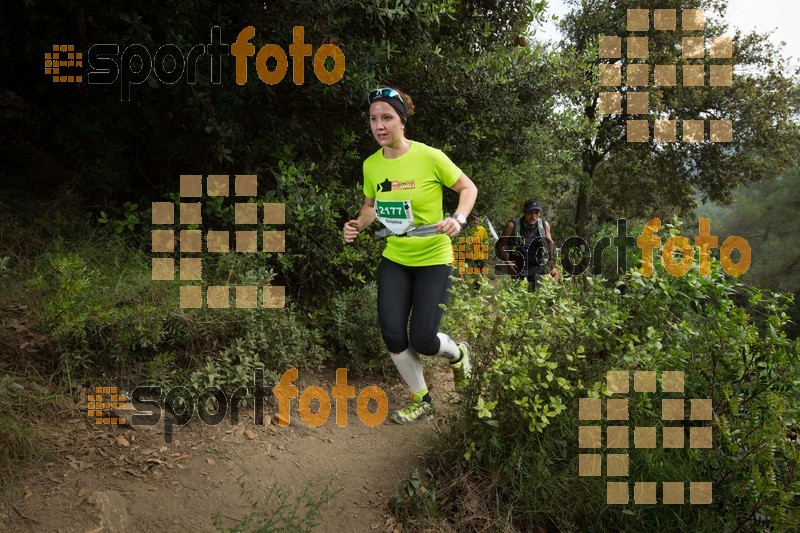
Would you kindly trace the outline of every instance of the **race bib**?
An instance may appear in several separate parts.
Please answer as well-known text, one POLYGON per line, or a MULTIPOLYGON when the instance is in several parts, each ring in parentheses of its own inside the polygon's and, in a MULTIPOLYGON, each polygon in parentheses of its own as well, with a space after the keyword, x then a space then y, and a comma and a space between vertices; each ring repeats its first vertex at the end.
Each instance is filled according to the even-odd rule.
POLYGON ((375 207, 378 220, 388 229, 393 233, 399 235, 405 233, 414 227, 414 219, 410 201, 382 201, 376 200, 375 207))

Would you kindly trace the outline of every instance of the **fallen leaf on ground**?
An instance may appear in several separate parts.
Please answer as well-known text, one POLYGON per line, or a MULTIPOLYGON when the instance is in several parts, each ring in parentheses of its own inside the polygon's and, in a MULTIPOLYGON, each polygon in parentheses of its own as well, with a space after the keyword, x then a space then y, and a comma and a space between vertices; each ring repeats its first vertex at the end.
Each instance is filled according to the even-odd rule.
POLYGON ((244 431, 244 434, 248 439, 253 440, 255 436, 254 432, 251 430, 248 429, 244 431))
POLYGON ((210 458, 207 458, 206 460, 207 464, 211 465, 215 464, 215 463, 214 459, 210 458))
POLYGON ((77 494, 77 497, 83 497, 86 493, 86 489, 84 488, 80 488, 77 494))
POLYGON ((116 440, 117 444, 124 447, 129 447, 130 445, 129 441, 123 436, 121 435, 117 436, 115 440, 116 440))

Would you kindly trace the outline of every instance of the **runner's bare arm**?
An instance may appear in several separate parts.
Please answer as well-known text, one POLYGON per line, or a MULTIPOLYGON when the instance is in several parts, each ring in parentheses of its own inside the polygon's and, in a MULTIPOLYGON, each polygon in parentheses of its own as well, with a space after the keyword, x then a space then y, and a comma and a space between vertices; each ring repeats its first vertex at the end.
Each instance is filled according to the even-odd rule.
MULTIPOLYGON (((459 203, 455 213, 461 214, 467 219, 477 199, 478 190, 476 186, 468 176, 462 172, 459 178, 450 188, 459 194, 459 203)), ((446 218, 436 224, 437 231, 444 233, 451 237, 456 236, 461 230, 461 226, 454 218, 446 218)))
POLYGON ((349 221, 344 225, 344 239, 346 243, 351 243, 356 239, 358 234, 369 226, 376 219, 375 204, 375 198, 370 198, 365 196, 364 201, 357 218, 349 221))

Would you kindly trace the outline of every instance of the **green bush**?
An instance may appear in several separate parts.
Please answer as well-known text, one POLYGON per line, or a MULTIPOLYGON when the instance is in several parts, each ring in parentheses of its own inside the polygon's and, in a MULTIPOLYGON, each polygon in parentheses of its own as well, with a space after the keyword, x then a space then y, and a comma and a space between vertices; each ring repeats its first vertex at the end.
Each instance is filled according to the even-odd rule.
POLYGON ((218 353, 208 356, 202 365, 191 374, 190 381, 197 391, 207 387, 216 386, 232 390, 239 387, 252 385, 253 374, 256 369, 264 369, 265 383, 275 383, 288 368, 316 369, 331 356, 325 346, 319 329, 310 328, 303 323, 296 308, 288 307, 284 309, 229 310, 231 318, 235 317, 238 323, 238 334, 218 353))
POLYGON ((354 373, 378 370, 388 370, 391 361, 386 352, 377 315, 377 283, 371 282, 363 286, 349 289, 336 294, 328 306, 318 313, 327 338, 331 341, 329 345, 333 347, 336 362, 354 373))
MULTIPOLYGON (((685 277, 668 276, 659 265, 651 278, 631 270, 611 286, 595 278, 569 278, 557 283, 547 280, 535 294, 504 279, 499 291, 484 287, 477 296, 457 295, 446 316, 446 328, 461 328, 475 350, 475 374, 463 405, 435 449, 426 493, 436 489, 441 507, 438 514, 451 520, 456 528, 478 529, 487 527, 573 531, 650 530, 656 523, 659 530, 719 531, 733 528, 787 530, 800 521, 798 448, 784 438, 786 424, 795 424, 800 395, 800 344, 785 337, 787 297, 746 287, 725 276, 718 262, 712 261, 712 275, 703 278, 695 265, 685 277), (713 505, 606 505, 605 477, 578 477, 578 425, 578 397, 608 397, 604 381, 608 370, 685 371, 685 398, 711 398, 714 410, 713 422, 688 425, 713 425, 713 449, 630 449, 629 481, 713 481, 713 505), (473 499, 460 496, 459 492, 476 495, 473 499)), ((631 394, 629 426, 661 427, 661 399, 676 396, 660 392, 652 394, 631 394)), ((405 508, 430 506, 407 501, 405 508)))
POLYGON ((99 252, 105 261, 102 271, 78 252, 56 253, 36 268, 32 286, 35 305, 40 307, 44 325, 60 356, 59 361, 71 382, 71 373, 93 370, 98 372, 127 365, 138 358, 137 353, 151 354, 165 338, 166 297, 169 293, 166 287, 159 287, 151 282, 149 262, 143 255, 117 243, 108 252, 99 252))
MULTIPOLYGON (((319 329, 307 326, 310 321, 300 309, 289 306, 285 309, 180 309, 176 283, 151 281, 149 257, 122 238, 108 232, 92 243, 78 242, 70 245, 71 252, 56 251, 41 258, 27 297, 39 309, 43 329, 60 357, 52 371, 63 371, 70 383, 111 370, 132 375, 143 372, 147 380, 164 384, 188 379, 200 389, 213 385, 234 387, 251 382, 255 368, 264 368, 267 379, 279 376, 290 367, 315 368, 330 357, 319 329)), ((204 278, 207 283, 237 284, 261 286, 273 283, 275 274, 257 254, 226 253, 204 260, 204 278)))
POLYGON ((316 164, 289 163, 281 159, 276 177, 278 184, 276 199, 286 203, 286 252, 278 255, 277 275, 288 282, 290 292, 298 303, 307 309, 317 308, 324 305, 342 287, 364 284, 367 279, 372 279, 379 261, 381 245, 363 233, 354 245, 345 245, 343 241, 343 221, 356 217, 364 194, 359 190, 347 190, 338 182, 324 180, 316 164))

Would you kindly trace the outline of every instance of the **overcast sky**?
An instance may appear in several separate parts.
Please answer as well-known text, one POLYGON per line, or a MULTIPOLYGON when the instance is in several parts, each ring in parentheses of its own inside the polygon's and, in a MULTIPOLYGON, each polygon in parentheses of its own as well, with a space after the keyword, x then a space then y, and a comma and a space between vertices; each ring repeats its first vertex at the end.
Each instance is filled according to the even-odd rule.
MULTIPOLYGON (((763 33, 774 30, 773 39, 776 45, 780 45, 781 41, 786 42, 782 48, 784 57, 792 57, 796 60, 800 59, 800 32, 797 27, 800 17, 800 0, 728 0, 728 10, 726 19, 730 26, 738 28, 746 32, 754 30, 763 33)), ((549 12, 556 15, 565 13, 567 9, 563 0, 549 0, 549 12)), ((552 40, 558 39, 559 35, 553 23, 548 23, 540 32, 544 33, 544 38, 552 40)))

